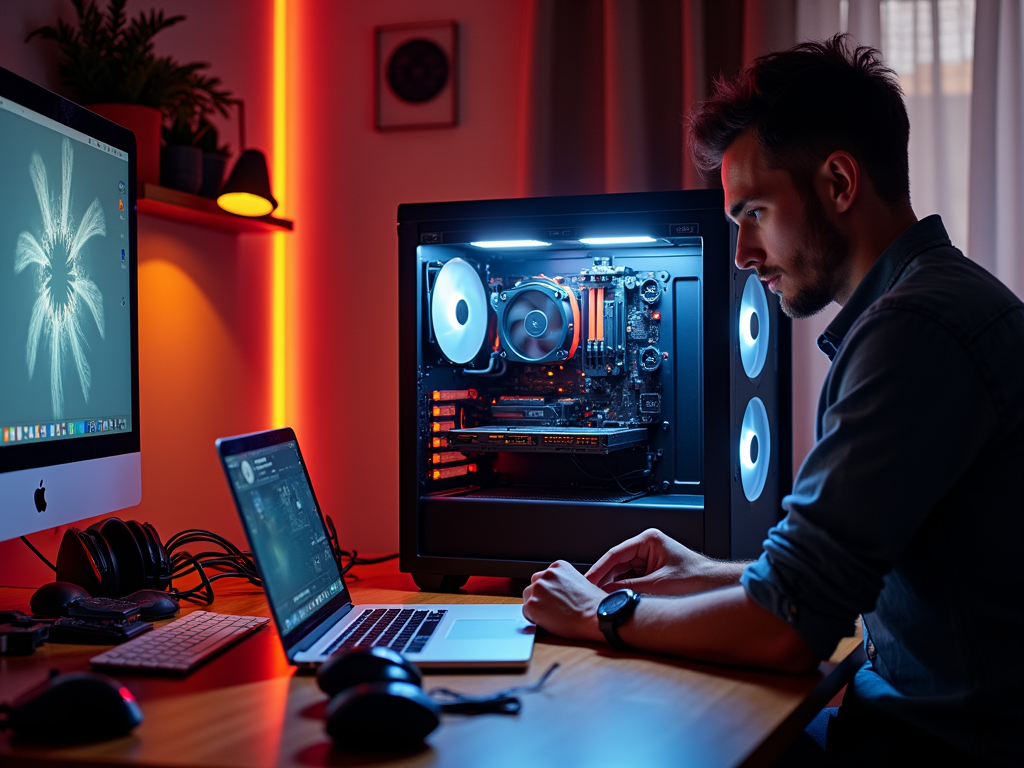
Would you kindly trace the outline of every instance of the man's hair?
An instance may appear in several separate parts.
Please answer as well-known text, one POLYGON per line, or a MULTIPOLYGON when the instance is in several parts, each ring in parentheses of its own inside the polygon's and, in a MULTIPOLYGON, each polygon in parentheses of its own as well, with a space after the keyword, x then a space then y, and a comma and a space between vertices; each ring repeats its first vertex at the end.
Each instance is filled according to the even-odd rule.
POLYGON ((827 41, 802 43, 788 50, 760 57, 732 79, 717 79, 711 99, 696 105, 691 113, 690 149, 696 166, 706 173, 720 168, 725 151, 741 133, 753 128, 770 166, 788 171, 796 182, 809 181, 813 168, 835 150, 847 150, 862 165, 882 200, 892 208, 909 199, 909 120, 896 74, 882 63, 878 50, 862 46, 851 50, 846 35, 837 35, 827 41))

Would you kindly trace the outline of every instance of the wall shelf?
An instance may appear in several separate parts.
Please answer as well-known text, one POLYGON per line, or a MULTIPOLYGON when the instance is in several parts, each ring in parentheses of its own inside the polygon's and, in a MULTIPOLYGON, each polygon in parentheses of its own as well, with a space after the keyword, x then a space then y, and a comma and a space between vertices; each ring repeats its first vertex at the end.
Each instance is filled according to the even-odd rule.
POLYGON ((293 221, 267 216, 254 218, 244 217, 229 213, 219 208, 215 200, 153 184, 148 183, 140 185, 137 207, 139 213, 165 218, 218 229, 242 233, 288 231, 293 229, 293 221))

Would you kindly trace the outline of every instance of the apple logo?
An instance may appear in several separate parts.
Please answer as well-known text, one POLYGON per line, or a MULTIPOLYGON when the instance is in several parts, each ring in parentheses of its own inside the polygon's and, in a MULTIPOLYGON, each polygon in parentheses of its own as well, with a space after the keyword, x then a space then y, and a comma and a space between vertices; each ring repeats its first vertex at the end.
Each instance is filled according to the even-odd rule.
POLYGON ((43 480, 41 480, 39 486, 34 493, 34 500, 36 508, 39 513, 42 513, 46 510, 47 504, 45 497, 45 493, 46 489, 43 485, 43 480))

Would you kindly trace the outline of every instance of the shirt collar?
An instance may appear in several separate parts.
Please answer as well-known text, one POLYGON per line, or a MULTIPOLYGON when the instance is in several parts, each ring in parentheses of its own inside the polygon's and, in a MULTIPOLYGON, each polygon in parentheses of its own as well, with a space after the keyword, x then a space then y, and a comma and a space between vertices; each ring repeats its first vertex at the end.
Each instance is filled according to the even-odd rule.
POLYGON ((847 333, 857 319, 863 312, 897 283, 908 264, 921 252, 940 245, 951 245, 950 240, 939 215, 931 215, 913 224, 896 237, 881 254, 857 287, 846 304, 817 340, 819 349, 833 360, 847 333))

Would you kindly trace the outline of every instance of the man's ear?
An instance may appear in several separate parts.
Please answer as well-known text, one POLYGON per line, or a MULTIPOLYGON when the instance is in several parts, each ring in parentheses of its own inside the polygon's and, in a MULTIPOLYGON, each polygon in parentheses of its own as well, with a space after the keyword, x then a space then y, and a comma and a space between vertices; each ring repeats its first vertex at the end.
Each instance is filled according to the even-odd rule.
POLYGON ((847 212, 856 200, 861 187, 861 175, 859 163, 852 155, 845 151, 840 150, 831 153, 819 167, 820 188, 823 193, 823 204, 830 205, 835 212, 841 214, 847 212))

